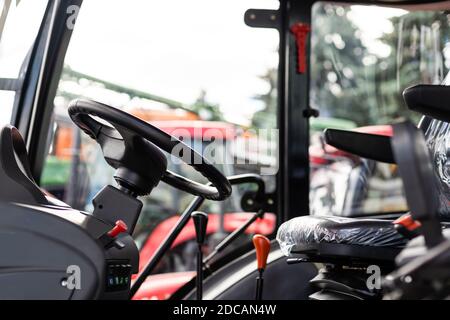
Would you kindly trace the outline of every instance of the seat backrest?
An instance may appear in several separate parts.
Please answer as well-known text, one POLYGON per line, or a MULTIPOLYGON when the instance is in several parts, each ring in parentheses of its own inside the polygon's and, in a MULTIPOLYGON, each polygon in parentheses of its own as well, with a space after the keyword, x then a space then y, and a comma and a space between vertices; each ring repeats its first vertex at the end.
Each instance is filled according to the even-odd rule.
POLYGON ((428 150, 423 132, 416 127, 411 122, 407 121, 393 125, 394 134, 391 140, 392 151, 397 164, 400 175, 402 179, 406 198, 412 215, 415 220, 428 220, 437 218, 439 205, 438 194, 430 154, 428 150))
POLYGON ((420 230, 425 240, 427 247, 431 248, 441 243, 443 239, 441 225, 438 214, 440 205, 436 180, 433 168, 432 160, 430 156, 430 152, 427 146, 423 132, 408 121, 393 125, 394 134, 391 141, 392 150, 403 182, 403 186, 411 215, 414 220, 418 220, 421 224, 420 230))
POLYGON ((34 180, 32 176, 26 146, 24 141, 18 130, 14 127, 7 125, 0 130, 0 201, 21 203, 28 204, 47 204, 49 203, 46 197, 34 180))

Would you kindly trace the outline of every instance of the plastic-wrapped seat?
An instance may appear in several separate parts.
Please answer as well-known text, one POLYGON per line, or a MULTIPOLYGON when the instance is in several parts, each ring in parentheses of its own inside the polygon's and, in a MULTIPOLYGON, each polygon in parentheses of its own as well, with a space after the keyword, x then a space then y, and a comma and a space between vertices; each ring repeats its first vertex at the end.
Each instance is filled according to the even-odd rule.
POLYGON ((399 252, 406 244, 408 239, 398 233, 391 220, 371 219, 359 219, 330 216, 304 216, 292 219, 282 224, 279 229, 277 235, 277 239, 284 254, 288 256, 298 253, 309 254, 314 254, 317 256, 321 256, 341 258, 345 257, 354 260, 387 260, 392 261, 399 252))
MULTIPOLYGON (((341 259, 364 260, 385 260, 393 262, 395 257, 409 240, 398 232, 391 220, 371 219, 360 219, 331 216, 303 216, 288 221, 281 225, 278 231, 277 239, 286 256, 292 255, 297 253, 313 255, 317 258, 321 256, 334 257, 341 259)), ((449 169, 450 123, 432 119, 427 128, 421 127, 425 131, 426 143, 433 161, 440 202, 439 213, 444 220, 448 219, 450 215, 450 207, 448 199, 450 198, 450 173, 449 169)), ((336 147, 345 147, 344 149, 356 150, 362 146, 372 146, 369 150, 376 149, 372 147, 375 143, 367 143, 371 138, 382 150, 378 150, 369 158, 390 163, 395 163, 390 140, 377 138, 369 135, 356 134, 342 131, 330 130, 327 136, 327 143, 334 143, 336 147), (385 154, 389 155, 382 159, 377 159, 376 154, 385 154), (348 139, 347 135, 352 135, 353 139, 348 139), (351 141, 349 146, 345 142, 351 141)), ((444 224, 445 229, 449 226, 444 224)))
MULTIPOLYGON (((365 260, 383 260, 394 261, 395 257, 409 240, 397 231, 391 220, 346 218, 331 216, 303 216, 288 221, 281 225, 278 231, 277 239, 282 249, 287 256, 297 253, 310 254, 317 256, 336 257, 340 259, 365 260)), ((437 210, 442 220, 448 221, 450 216, 450 168, 449 164, 450 148, 450 117, 443 121, 435 119, 428 123, 427 127, 421 127, 425 132, 425 141, 431 156, 439 199, 440 199, 437 210)), ((367 135, 356 134, 342 131, 330 130, 327 136, 327 143, 335 143, 334 147, 342 147, 346 150, 354 150, 358 151, 361 146, 370 146, 370 149, 365 148, 359 155, 364 156, 368 150, 376 151, 369 154, 369 158, 390 163, 396 163, 394 155, 395 151, 391 145, 391 138, 383 138, 367 135), (377 159, 377 154, 388 154, 382 159, 377 159), (374 147, 376 141, 381 151, 374 147), (354 139, 348 139, 350 134, 354 139)), ((423 193, 427 193, 425 185, 429 186, 434 185, 431 181, 429 184, 422 183, 423 193)), ((402 146, 404 137, 399 137, 396 146, 402 146)), ((440 87, 439 90, 444 90, 450 95, 449 87, 440 87)), ((449 228, 448 223, 443 223, 443 228, 449 228)), ((410 175, 401 178, 405 182, 410 175)), ((407 105, 411 105, 414 101, 409 101, 407 105)), ((412 195, 409 201, 416 199, 412 195)), ((402 154, 398 149, 397 153, 402 154)))

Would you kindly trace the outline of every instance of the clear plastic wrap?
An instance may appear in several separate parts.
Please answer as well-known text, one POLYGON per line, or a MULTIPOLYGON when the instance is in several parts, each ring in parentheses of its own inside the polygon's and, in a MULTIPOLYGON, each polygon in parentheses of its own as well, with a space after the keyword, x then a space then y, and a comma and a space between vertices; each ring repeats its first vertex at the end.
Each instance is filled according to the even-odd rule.
POLYGON ((450 217, 450 205, 449 201, 450 197, 450 165, 449 160, 450 144, 450 124, 448 123, 437 120, 432 120, 425 134, 427 145, 430 151, 436 176, 440 202, 439 213, 441 216, 446 218, 450 217))
POLYGON ((284 255, 289 256, 295 248, 311 244, 326 243, 367 246, 386 247, 403 247, 408 240, 398 233, 391 221, 374 219, 358 219, 330 216, 302 216, 290 220, 282 224, 278 230, 277 240, 284 255))

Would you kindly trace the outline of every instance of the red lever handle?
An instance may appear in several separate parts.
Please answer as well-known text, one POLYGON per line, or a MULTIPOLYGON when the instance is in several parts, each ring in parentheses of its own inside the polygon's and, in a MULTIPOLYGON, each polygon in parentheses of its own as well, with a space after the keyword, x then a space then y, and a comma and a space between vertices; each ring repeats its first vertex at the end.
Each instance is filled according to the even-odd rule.
POLYGON ((113 238, 120 234, 120 233, 125 232, 129 229, 128 228, 124 221, 120 220, 117 220, 114 227, 107 233, 108 235, 109 236, 113 238))
POLYGON ((418 221, 414 220, 410 214, 405 214, 400 217, 393 222, 394 225, 400 225, 410 231, 413 231, 421 227, 421 223, 418 221))
POLYGON ((256 253, 258 269, 260 270, 264 270, 266 268, 267 260, 270 249, 270 241, 267 237, 258 234, 253 236, 253 243, 256 249, 256 253))

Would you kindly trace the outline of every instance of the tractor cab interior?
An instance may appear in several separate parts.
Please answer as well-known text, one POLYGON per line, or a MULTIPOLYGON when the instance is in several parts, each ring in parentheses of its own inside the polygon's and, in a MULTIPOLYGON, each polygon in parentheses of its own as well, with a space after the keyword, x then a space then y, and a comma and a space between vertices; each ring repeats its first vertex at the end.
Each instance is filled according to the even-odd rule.
POLYGON ((245 0, 233 5, 221 0, 175 1, 176 11, 162 1, 133 0, 125 6, 120 0, 20 0, 0 3, 0 100, 2 104, 0 142, 0 245, 3 255, 0 264, 0 299, 172 299, 203 300, 268 299, 357 300, 437 298, 450 297, 450 232, 450 189, 449 168, 450 110, 446 102, 450 95, 450 1, 355 1, 245 0), (367 277, 370 272, 377 269, 381 276, 371 285, 367 277), (187 17, 184 12, 202 13, 187 17))

